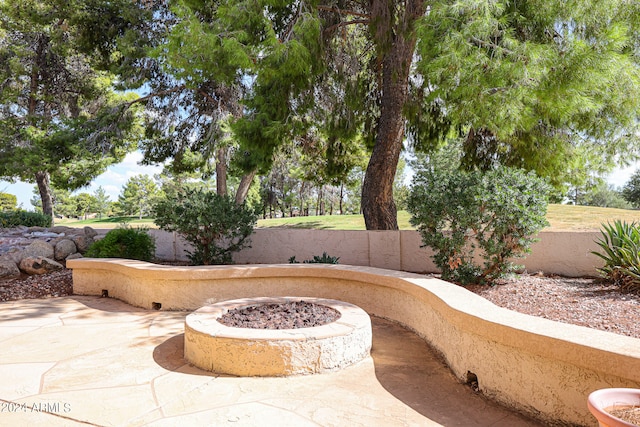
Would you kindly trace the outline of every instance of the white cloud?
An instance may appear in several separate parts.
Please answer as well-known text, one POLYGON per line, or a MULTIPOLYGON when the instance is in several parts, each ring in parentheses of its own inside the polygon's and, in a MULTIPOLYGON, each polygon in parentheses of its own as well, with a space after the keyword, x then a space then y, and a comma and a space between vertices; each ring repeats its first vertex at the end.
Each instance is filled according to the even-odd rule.
POLYGON ((629 180, 636 170, 640 167, 640 163, 636 163, 630 166, 622 168, 616 168, 607 178, 607 182, 615 187, 623 187, 629 180))
MULTIPOLYGON (((92 194, 101 186, 110 197, 111 201, 116 201, 121 190, 128 179, 139 174, 144 174, 152 177, 162 171, 163 166, 145 166, 137 164, 142 160, 143 156, 141 152, 137 151, 127 155, 121 163, 110 166, 105 172, 94 179, 90 185, 77 191, 76 193, 85 192, 92 194)), ((21 207, 26 210, 33 210, 30 200, 33 196, 32 192, 36 185, 19 181, 13 184, 5 181, 0 181, 0 192, 5 192, 16 195, 18 199, 18 206, 22 205, 21 207)))
POLYGON ((117 200, 123 186, 129 179, 139 174, 148 175, 152 177, 162 171, 163 166, 148 166, 139 164, 143 157, 141 152, 137 151, 127 155, 121 163, 110 166, 107 171, 96 178, 89 187, 93 193, 100 185, 110 197, 112 201, 117 200))

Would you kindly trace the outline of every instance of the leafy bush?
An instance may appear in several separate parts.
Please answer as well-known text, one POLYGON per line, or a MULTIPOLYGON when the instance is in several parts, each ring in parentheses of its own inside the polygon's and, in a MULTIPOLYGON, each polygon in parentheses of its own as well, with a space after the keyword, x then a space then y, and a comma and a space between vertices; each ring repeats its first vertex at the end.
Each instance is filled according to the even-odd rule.
POLYGON ((531 237, 548 224, 545 217, 549 190, 548 185, 533 173, 526 173, 520 169, 503 168, 484 172, 476 171, 442 170, 430 168, 418 171, 414 177, 408 203, 408 211, 413 215, 410 221, 421 233, 423 244, 434 249, 433 261, 441 270, 443 278, 464 284, 490 282, 520 268, 511 262, 512 258, 521 257, 530 251, 530 246, 535 240, 531 237), (474 260, 477 247, 485 265, 477 265, 474 260))
MULTIPOLYGON (((339 257, 330 256, 324 251, 322 256, 313 255, 313 259, 308 260, 304 260, 303 263, 316 263, 335 264, 339 264, 339 257)), ((293 256, 289 259, 289 263, 300 263, 295 259, 297 257, 293 256)))
POLYGON ((186 188, 175 193, 175 200, 166 199, 157 203, 154 208, 155 223, 164 230, 178 232, 187 241, 193 245, 194 251, 188 255, 192 263, 197 265, 226 264, 232 264, 232 254, 249 245, 249 238, 257 221, 257 215, 245 205, 237 205, 233 199, 227 196, 221 196, 212 191, 195 188, 186 188))
POLYGON ((152 260, 155 254, 155 242, 152 236, 148 234, 148 229, 143 227, 137 228, 131 228, 125 225, 110 231, 101 239, 93 243, 88 249, 85 256, 89 257, 104 258, 120 258, 141 260, 148 261, 152 260))
POLYGON ((596 242, 602 249, 602 253, 596 252, 591 252, 606 261, 604 267, 598 270, 605 278, 612 281, 623 288, 629 290, 635 289, 640 291, 640 227, 637 222, 628 223, 617 220, 612 224, 603 224, 602 239, 596 242))
POLYGON ((15 227, 20 225, 30 227, 34 226, 43 227, 50 227, 52 224, 51 217, 40 213, 21 210, 15 210, 17 211, 0 212, 0 228, 8 228, 15 227))

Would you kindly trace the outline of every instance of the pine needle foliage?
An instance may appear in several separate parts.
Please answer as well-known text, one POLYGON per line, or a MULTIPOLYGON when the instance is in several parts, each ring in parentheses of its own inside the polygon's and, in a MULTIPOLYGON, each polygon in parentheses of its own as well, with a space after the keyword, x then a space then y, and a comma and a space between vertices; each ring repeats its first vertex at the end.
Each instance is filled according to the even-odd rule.
MULTIPOLYGON (((40 191, 43 211, 53 218, 52 187, 75 190, 87 185, 111 164, 122 160, 126 153, 135 149, 134 141, 140 134, 139 109, 123 107, 137 95, 115 92, 112 87, 116 77, 103 69, 104 63, 98 59, 97 39, 104 37, 104 42, 114 45, 118 30, 112 27, 112 33, 94 31, 92 18, 83 12, 89 2, 101 11, 99 3, 107 7, 111 2, 105 1, 87 2, 44 0, 0 1, 0 112, 0 177, 11 180, 17 179, 37 183, 40 191)), ((100 15, 101 23, 106 27, 117 25, 100 15)))
POLYGON ((468 168, 479 166, 485 170, 499 164, 537 171, 539 175, 549 177, 556 187, 572 180, 570 164, 585 154, 597 156, 602 164, 612 165, 616 156, 623 152, 636 156, 638 152, 637 140, 640 93, 640 69, 637 40, 640 29, 640 3, 623 0, 566 2, 557 0, 515 1, 478 0, 470 2, 435 1, 418 27, 419 72, 424 75, 431 89, 428 97, 445 103, 448 119, 459 126, 466 140, 464 162, 468 168))

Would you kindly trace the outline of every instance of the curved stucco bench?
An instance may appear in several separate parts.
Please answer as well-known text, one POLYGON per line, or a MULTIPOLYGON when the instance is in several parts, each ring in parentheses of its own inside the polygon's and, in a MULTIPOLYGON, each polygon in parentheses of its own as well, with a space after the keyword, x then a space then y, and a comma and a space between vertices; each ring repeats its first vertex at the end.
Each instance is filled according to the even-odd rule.
POLYGON ((524 411, 546 422, 585 425, 596 425, 587 408, 587 396, 594 390, 607 387, 640 387, 640 339, 632 338, 517 313, 497 306, 461 287, 437 279, 409 273, 366 267, 308 264, 179 267, 155 265, 140 261, 86 258, 68 261, 67 266, 73 269, 74 293, 84 295, 102 295, 105 290, 109 295, 139 307, 172 310, 195 310, 208 303, 250 297, 305 296, 334 299, 355 304, 370 314, 394 320, 415 331, 443 356, 455 375, 462 381, 475 375, 483 393, 511 407, 524 411))

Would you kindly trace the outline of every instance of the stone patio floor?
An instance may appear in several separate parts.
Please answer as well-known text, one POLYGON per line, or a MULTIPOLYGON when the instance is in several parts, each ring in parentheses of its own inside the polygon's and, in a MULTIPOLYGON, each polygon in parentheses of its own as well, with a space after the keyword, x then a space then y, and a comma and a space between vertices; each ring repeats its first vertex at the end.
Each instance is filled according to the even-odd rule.
POLYGON ((110 298, 72 296, 39 300, 28 300, 0 303, 0 426, 225 426, 496 426, 513 427, 542 425, 491 402, 460 383, 417 335, 391 322, 373 317, 373 356, 341 371, 326 374, 280 378, 243 378, 217 375, 189 366, 183 358, 183 324, 187 312, 147 311, 110 298))

